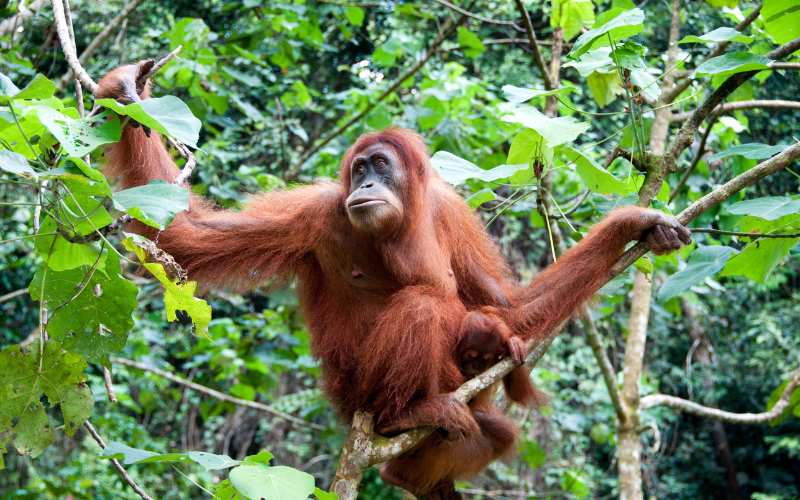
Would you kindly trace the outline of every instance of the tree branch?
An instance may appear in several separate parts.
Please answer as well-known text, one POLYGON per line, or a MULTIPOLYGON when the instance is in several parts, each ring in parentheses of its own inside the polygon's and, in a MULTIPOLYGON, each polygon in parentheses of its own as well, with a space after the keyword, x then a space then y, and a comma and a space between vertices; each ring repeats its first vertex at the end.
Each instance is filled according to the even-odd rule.
POLYGON ((325 430, 323 426, 310 422, 301 419, 292 415, 285 413, 265 404, 254 401, 246 400, 234 397, 216 390, 188 380, 167 371, 128 359, 115 357, 112 357, 110 362, 149 372, 171 381, 220 400, 232 403, 238 406, 249 407, 304 427, 310 427, 317 430, 325 430))
MULTIPOLYGON (((85 65, 89 59, 95 52, 107 39, 123 22, 130 14, 143 0, 130 0, 123 8, 118 15, 111 19, 102 31, 96 35, 80 55, 78 60, 81 65, 85 65)), ((73 77, 73 70, 69 69, 60 79, 57 86, 59 90, 63 90, 73 77)))
POLYGON ((553 90, 554 88, 552 77, 548 71, 546 64, 540 50, 538 41, 528 12, 521 0, 515 0, 516 7, 523 21, 529 44, 532 50, 535 63, 539 69, 543 79, 544 85, 547 90, 553 90))
POLYGON ((512 21, 495 19, 482 16, 469 11, 458 6, 446 0, 433 0, 437 3, 459 14, 485 23, 499 25, 509 26, 518 31, 522 31, 522 28, 517 25, 512 21))
POLYGON ((617 417, 620 423, 625 423, 628 418, 627 414, 621 400, 620 391, 616 379, 616 373, 606 352, 602 338, 590 317, 586 309, 582 315, 582 325, 588 342, 595 356, 617 417))
POLYGON ((800 70, 800 63, 775 62, 770 65, 771 69, 784 70, 800 70))
POLYGON ((704 233, 724 235, 742 237, 746 237, 755 239, 764 238, 775 238, 779 239, 784 238, 789 239, 796 238, 800 238, 800 233, 768 233, 746 232, 740 232, 723 230, 711 228, 690 228, 692 233, 704 233))
POLYGON ((790 379, 779 399, 769 411, 758 413, 738 413, 730 412, 711 407, 701 405, 692 401, 672 396, 660 394, 644 396, 641 401, 641 407, 645 409, 660 406, 667 406, 680 412, 684 412, 707 418, 734 424, 743 424, 750 425, 767 423, 782 415, 789 406, 791 395, 800 385, 800 370, 792 374, 790 379))
MULTIPOLYGON (((120 462, 112 457, 111 462, 122 478, 143 500, 153 500, 130 476, 120 462)), ((108 446, 88 419, 84 423, 84 427, 87 431, 103 450, 108 446)))
POLYGON ((0 36, 4 36, 8 34, 14 35, 14 30, 21 26, 27 19, 31 17, 47 3, 47 0, 35 0, 31 5, 25 6, 18 2, 18 12, 14 16, 0 22, 0 36))
MULTIPOLYGON (((714 116, 728 113, 739 110, 759 108, 770 109, 791 109, 800 110, 800 101, 780 100, 748 100, 744 101, 728 102, 719 105, 712 110, 709 116, 714 116)), ((685 120, 691 116, 690 112, 673 113, 670 118, 671 121, 681 121, 685 120)))
POLYGON ((65 15, 64 6, 61 0, 51 0, 56 28, 62 50, 69 65, 76 76, 83 86, 90 90, 94 94, 98 87, 97 83, 93 80, 80 63, 73 47, 69 32, 69 29, 65 15))

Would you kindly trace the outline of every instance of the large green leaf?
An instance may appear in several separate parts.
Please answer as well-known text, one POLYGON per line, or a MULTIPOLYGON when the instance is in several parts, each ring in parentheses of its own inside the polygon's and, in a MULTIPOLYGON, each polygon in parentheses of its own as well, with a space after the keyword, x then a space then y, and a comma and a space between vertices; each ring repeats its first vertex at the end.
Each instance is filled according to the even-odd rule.
POLYGON ((576 89, 570 87, 563 87, 549 91, 542 89, 531 89, 509 85, 504 85, 501 89, 507 101, 516 104, 520 104, 534 98, 541 97, 564 94, 572 92, 576 89))
POLYGON ((116 142, 120 139, 120 124, 117 118, 108 119, 108 113, 103 113, 93 118, 73 119, 49 107, 36 105, 35 110, 41 123, 50 131, 69 155, 77 157, 82 157, 92 152, 100 145, 116 142))
POLYGON ((588 188, 596 192, 604 194, 609 194, 626 195, 631 194, 633 190, 630 183, 618 179, 608 171, 597 164, 582 152, 574 148, 562 146, 561 150, 566 158, 571 162, 575 164, 576 171, 588 188))
POLYGON ((714 275, 722 269, 730 258, 738 252, 734 249, 726 246, 705 246, 697 249, 692 253, 685 268, 668 277, 659 290, 658 295, 658 300, 665 301, 687 290, 691 287, 702 282, 708 277, 714 275))
POLYGON ((589 27, 595 22, 594 7, 591 0, 552 0, 551 18, 550 22, 552 28, 561 27, 566 41, 570 40, 581 32, 585 28, 589 27))
POLYGON ((27 158, 15 152, 8 150, 0 150, 0 170, 8 172, 22 176, 31 178, 36 177, 37 174, 29 164, 27 158))
POLYGON ((480 38, 468 29, 462 26, 459 26, 457 32, 457 38, 460 46, 467 57, 476 58, 485 51, 485 47, 480 38))
POLYGON ((752 216, 771 221, 790 214, 800 213, 800 198, 796 197, 780 196, 771 196, 745 200, 731 205, 727 207, 727 212, 738 215, 745 215, 752 216))
POLYGON ((733 146, 721 152, 715 154, 708 157, 706 161, 717 161, 732 156, 742 156, 749 159, 757 160, 766 159, 782 152, 790 146, 779 144, 774 146, 760 143, 747 143, 733 146))
POLYGON ((701 36, 689 35, 684 37, 678 42, 679 44, 698 43, 709 44, 723 42, 734 41, 744 43, 749 43, 753 37, 744 35, 735 29, 728 27, 720 27, 701 36))
POLYGON ((268 466, 263 464, 249 463, 238 466, 230 471, 229 478, 234 487, 243 495, 251 499, 306 500, 314 491, 314 477, 307 473, 285 466, 268 466))
POLYGON ((174 138, 183 143, 196 148, 202 123, 192 113, 187 105, 177 97, 168 95, 156 98, 147 99, 140 102, 123 105, 112 99, 97 99, 96 104, 106 107, 121 115, 129 116, 138 122, 161 133, 174 138))
POLYGON ((102 451, 101 456, 120 460, 126 465, 142 463, 175 462, 185 462, 192 461, 200 465, 207 471, 227 469, 238 465, 242 462, 233 459, 227 455, 221 455, 199 451, 177 452, 159 454, 151 451, 131 447, 117 441, 111 441, 106 448, 102 451))
POLYGON ((165 229, 178 213, 189 208, 189 193, 187 188, 163 181, 157 180, 145 185, 127 189, 114 193, 113 198, 114 204, 117 209, 124 211, 145 224, 158 229, 165 229))
POLYGON ((527 164, 513 165, 501 165, 488 170, 482 169, 475 164, 446 151, 439 151, 432 156, 431 161, 433 165, 445 181, 451 184, 456 185, 462 184, 468 179, 476 179, 488 182, 494 181, 510 177, 521 170, 527 168, 527 164))
POLYGON ((787 256, 789 252, 800 240, 796 238, 768 238, 766 239, 759 239, 751 242, 737 255, 728 262, 721 274, 723 276, 743 276, 755 281, 763 283, 775 267, 787 256))
POLYGON ((582 34, 574 43, 568 57, 574 59, 579 57, 586 52, 591 49, 601 45, 608 45, 608 36, 615 42, 632 36, 642 31, 645 14, 641 9, 636 8, 621 13, 604 24, 582 34))
POLYGON ((758 70, 769 69, 772 60, 767 57, 746 52, 731 52, 715 57, 705 61, 697 67, 695 73, 698 76, 711 75, 729 75, 737 73, 758 70))
POLYGON ((120 275, 119 259, 116 254, 108 253, 104 270, 95 270, 85 267, 59 272, 40 268, 36 273, 29 287, 29 292, 34 300, 44 299, 44 304, 50 311, 47 329, 52 338, 61 341, 65 349, 82 355, 92 362, 106 363, 109 354, 120 351, 125 344, 128 332, 133 326, 132 314, 136 306, 137 287, 120 275))
POLYGON ((784 44, 800 36, 800 3, 796 0, 764 0, 760 14, 761 19, 764 21, 765 29, 776 43, 780 44, 784 44))
POLYGON ((586 122, 580 122, 570 117, 549 118, 533 106, 519 105, 504 107, 508 112, 501 118, 505 121, 520 124, 535 131, 541 135, 549 147, 553 147, 573 141, 591 126, 586 122))
POLYGON ((195 327, 195 332, 199 335, 207 334, 208 326, 211 320, 212 312, 211 308, 205 300, 194 297, 198 283, 191 281, 180 283, 176 280, 169 277, 162 264, 155 262, 149 262, 145 251, 135 243, 138 237, 132 237, 123 241, 124 246, 135 253, 144 267, 157 279, 161 282, 165 289, 164 303, 167 319, 174 322, 177 318, 177 311, 184 311, 190 316, 195 327))

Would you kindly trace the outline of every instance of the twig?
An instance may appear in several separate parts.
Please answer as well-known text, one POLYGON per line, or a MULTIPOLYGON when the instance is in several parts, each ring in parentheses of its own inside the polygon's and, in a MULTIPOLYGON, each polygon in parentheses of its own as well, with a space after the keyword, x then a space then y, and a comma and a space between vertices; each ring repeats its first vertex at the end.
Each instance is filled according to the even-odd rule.
POLYGON ((396 90, 409 78, 418 72, 439 49, 442 43, 446 40, 456 27, 466 16, 462 16, 457 22, 449 19, 431 45, 419 60, 402 74, 383 92, 373 101, 368 104, 363 110, 353 116, 344 123, 336 128, 304 153, 298 161, 296 165, 288 170, 285 177, 288 181, 297 177, 304 163, 329 143, 356 123, 396 90))
POLYGON ((645 409, 660 406, 666 406, 681 412, 690 413, 702 417, 734 424, 745 424, 750 425, 767 423, 782 415, 788 408, 792 394, 796 388, 800 387, 800 371, 796 371, 792 375, 779 399, 769 411, 758 413, 736 413, 702 405, 689 400, 673 396, 658 394, 645 396, 641 400, 641 407, 645 409))
MULTIPOLYGON (((112 457, 111 462, 122 478, 143 500, 153 500, 130 476, 120 462, 112 457)), ((108 446, 91 423, 87 419, 84 423, 84 427, 87 431, 103 450, 108 446)))
POLYGON ((588 342, 594 354, 597 361, 613 406, 620 423, 625 423, 628 417, 622 402, 619 388, 616 379, 616 373, 607 354, 603 345, 602 338, 597 329, 589 314, 588 309, 584 308, 581 318, 581 322, 588 342))
POLYGON ((169 137, 170 144, 173 145, 186 160, 186 162, 173 183, 177 185, 183 185, 191 175, 196 165, 196 160, 189 147, 169 137))
POLYGON ((79 61, 71 41, 63 4, 61 0, 51 0, 56 28, 62 50, 69 65, 74 73, 83 85, 94 94, 98 88, 97 84, 85 70, 79 61))
MULTIPOLYGON (((756 108, 773 109, 789 109, 800 110, 800 102, 787 100, 749 100, 743 101, 730 102, 718 105, 709 115, 717 115, 729 113, 738 110, 752 109, 756 108)), ((683 121, 691 116, 691 112, 681 112, 672 114, 670 118, 671 121, 683 121)))
POLYGON ((217 399, 270 414, 276 417, 304 427, 309 427, 316 430, 323 430, 326 428, 316 423, 306 421, 292 415, 285 413, 265 404, 254 401, 246 400, 234 397, 216 390, 188 380, 161 369, 131 360, 123 358, 111 357, 112 362, 152 373, 166 379, 217 399))
POLYGON ((697 151, 691 164, 684 172, 672 191, 669 200, 670 203, 675 199, 682 189, 706 152, 706 144, 711 131, 716 120, 716 114, 711 118, 709 118, 706 128, 701 138, 697 151))
POLYGON ((800 70, 800 63, 780 62, 775 62, 770 65, 771 69, 786 70, 800 70))
POLYGON ((107 367, 103 366, 102 370, 104 381, 105 388, 110 402, 115 403, 118 401, 113 388, 113 384, 111 372, 107 367))
POLYGON ((178 45, 174 50, 167 54, 155 63, 151 68, 146 74, 139 77, 139 80, 143 83, 151 78, 159 71, 170 61, 179 54, 182 49, 183 45, 178 45))
POLYGON ((555 87, 540 50, 538 41, 528 12, 521 0, 515 0, 515 3, 523 22, 529 43, 533 53, 534 60, 541 73, 545 88, 552 91, 555 87))
POLYGON ((13 299, 19 296, 26 294, 29 290, 27 288, 23 288, 15 291, 10 292, 1 296, 0 297, 0 303, 2 303, 13 299))
POLYGON ((488 24, 502 25, 509 26, 521 32, 523 29, 517 25, 512 21, 495 19, 482 16, 471 12, 451 3, 451 2, 444 0, 433 0, 437 3, 464 16, 472 18, 488 24))
POLYGON ((742 237, 746 237, 755 239, 766 238, 775 238, 779 239, 784 238, 789 239, 796 238, 800 238, 800 233, 768 233, 746 232, 740 232, 716 229, 714 228, 690 228, 692 233, 704 233, 724 235, 742 237))
MULTIPOLYGON (((81 65, 86 64, 89 59, 94 53, 118 27, 121 24, 126 20, 128 16, 143 0, 132 0, 125 5, 120 13, 109 21, 101 32, 99 32, 79 56, 78 60, 81 65)), ((73 71, 71 68, 66 74, 62 76, 58 83, 58 88, 61 89, 65 88, 69 80, 73 78, 73 71)))

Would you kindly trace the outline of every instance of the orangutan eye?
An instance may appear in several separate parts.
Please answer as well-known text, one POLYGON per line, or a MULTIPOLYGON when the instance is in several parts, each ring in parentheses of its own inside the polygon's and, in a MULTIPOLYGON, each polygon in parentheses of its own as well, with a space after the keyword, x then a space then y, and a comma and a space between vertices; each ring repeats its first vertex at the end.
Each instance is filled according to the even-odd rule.
POLYGON ((356 165, 354 170, 357 176, 358 175, 363 175, 365 172, 365 167, 363 163, 360 163, 356 165))
POLYGON ((382 169, 386 168, 387 164, 386 160, 383 158, 381 158, 380 157, 375 160, 375 164, 376 168, 381 169, 382 169))

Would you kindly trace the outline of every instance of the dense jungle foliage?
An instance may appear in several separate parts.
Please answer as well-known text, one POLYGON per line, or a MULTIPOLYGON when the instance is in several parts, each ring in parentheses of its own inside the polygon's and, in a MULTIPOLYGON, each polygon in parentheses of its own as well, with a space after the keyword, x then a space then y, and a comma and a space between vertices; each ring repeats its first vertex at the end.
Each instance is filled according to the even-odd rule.
MULTIPOLYGON (((96 102, 86 88, 82 115, 50 1, 0 1, 0 498, 140 498, 109 461, 115 455, 135 483, 153 498, 335 498, 329 492, 348 431, 319 388, 320 373, 292 285, 244 294, 214 290, 200 294, 150 255, 153 247, 123 230, 123 215, 163 229, 187 204, 187 190, 172 184, 152 184, 139 191, 113 191, 101 173, 104 145, 118 141, 121 122, 139 121, 195 151, 192 190, 227 208, 239 208, 246 195, 336 176, 342 155, 361 133, 396 125, 422 133, 438 169, 478 213, 519 279, 527 281, 559 252, 559 239, 568 248, 615 206, 639 203, 642 185, 656 189, 644 202, 673 215, 756 165, 792 154, 783 169, 711 206, 691 222, 694 242, 673 255, 644 257, 607 284, 590 305, 591 327, 603 344, 593 351, 586 321, 570 321, 532 371, 533 381, 551 398, 543 408, 508 410, 523 431, 517 454, 456 487, 467 498, 611 498, 624 494, 618 414, 597 360, 610 360, 613 390, 619 394, 636 362, 629 340, 634 273, 646 273, 652 280, 644 357, 640 395, 665 394, 739 414, 767 412, 785 395, 781 415, 750 425, 691 414, 663 405, 637 409, 642 489, 649 498, 800 498, 800 334, 800 164, 793 149, 800 129, 800 52, 772 53, 800 38, 800 4, 795 0, 562 0, 524 1, 544 64, 540 67, 516 1, 194 0, 69 1, 77 55, 101 37, 81 63, 95 81, 119 64, 161 57, 181 45, 180 53, 154 76, 153 97, 147 105, 96 102), (687 119, 717 89, 743 74, 748 77, 690 130, 689 144, 664 161, 687 119), (669 128, 665 141, 653 125, 659 113, 669 128), (669 43, 675 4, 678 40, 669 43), (88 429, 95 429, 109 447, 103 451, 88 429), (557 78, 542 79, 555 57, 557 78)), ((402 498, 404 491, 384 484, 374 466, 364 471, 360 499, 402 498)), ((182 166, 190 157, 171 148, 182 166)))

